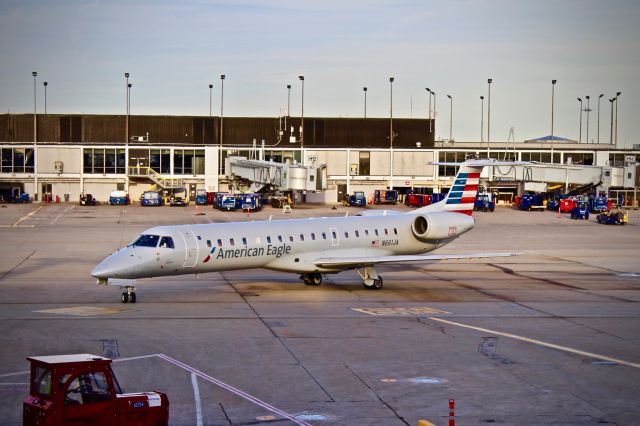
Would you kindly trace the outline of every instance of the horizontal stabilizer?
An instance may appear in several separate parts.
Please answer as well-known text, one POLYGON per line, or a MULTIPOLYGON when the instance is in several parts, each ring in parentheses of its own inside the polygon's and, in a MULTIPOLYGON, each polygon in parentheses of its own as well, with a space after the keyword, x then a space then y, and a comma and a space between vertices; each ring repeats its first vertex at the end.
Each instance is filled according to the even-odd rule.
POLYGON ((364 265, 369 265, 391 263, 422 262, 449 260, 466 260, 482 258, 505 257, 517 256, 521 253, 475 253, 473 254, 445 254, 423 255, 405 255, 383 256, 342 257, 330 257, 317 259, 314 263, 317 267, 356 267, 364 265))

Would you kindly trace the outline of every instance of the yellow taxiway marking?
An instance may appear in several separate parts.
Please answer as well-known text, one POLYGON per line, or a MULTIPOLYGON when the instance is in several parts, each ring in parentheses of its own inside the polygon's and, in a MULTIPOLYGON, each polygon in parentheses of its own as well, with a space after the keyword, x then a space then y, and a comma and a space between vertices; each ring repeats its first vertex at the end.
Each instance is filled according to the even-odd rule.
POLYGON ((626 361, 607 356, 579 350, 546 342, 517 335, 465 324, 451 321, 435 317, 429 317, 430 320, 469 329, 522 341, 542 346, 587 357, 611 362, 636 368, 640 368, 640 364, 626 361))
POLYGON ((122 308, 111 308, 89 307, 72 307, 70 308, 61 308, 44 310, 34 311, 40 313, 44 313, 66 315, 70 315, 86 317, 98 315, 106 315, 120 313, 130 311, 130 309, 122 308))
POLYGON ((427 307, 374 307, 370 308, 352 308, 350 310, 376 316, 391 316, 395 315, 406 316, 419 316, 439 314, 452 314, 449 312, 427 307))

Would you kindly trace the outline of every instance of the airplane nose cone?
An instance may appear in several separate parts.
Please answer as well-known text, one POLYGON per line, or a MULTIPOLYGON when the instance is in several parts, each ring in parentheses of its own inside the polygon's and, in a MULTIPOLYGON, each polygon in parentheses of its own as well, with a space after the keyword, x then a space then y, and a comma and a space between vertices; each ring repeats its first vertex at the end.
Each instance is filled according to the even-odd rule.
POLYGON ((91 271, 91 275, 96 278, 102 279, 107 278, 132 278, 131 276, 135 271, 135 261, 129 249, 126 248, 114 253, 101 262, 91 271))
POLYGON ((110 275, 111 270, 109 258, 107 258, 101 262, 91 271, 91 275, 95 278, 108 278, 112 275, 110 275))

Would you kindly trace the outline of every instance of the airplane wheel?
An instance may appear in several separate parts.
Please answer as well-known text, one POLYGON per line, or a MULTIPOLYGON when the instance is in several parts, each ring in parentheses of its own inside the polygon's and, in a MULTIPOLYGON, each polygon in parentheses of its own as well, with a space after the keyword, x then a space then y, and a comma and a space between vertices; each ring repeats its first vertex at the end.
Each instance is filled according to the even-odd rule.
POLYGON ((374 280, 374 283, 372 287, 372 288, 377 290, 382 288, 383 284, 383 282, 382 278, 381 278, 374 280))
POLYGON ((126 291, 121 294, 121 299, 122 303, 128 303, 129 301, 129 297, 126 291))
POLYGON ((311 275, 310 280, 309 278, 310 285, 317 286, 319 286, 322 282, 322 275, 318 273, 319 274, 315 274, 311 275))
POLYGON ((132 292, 129 297, 129 302, 132 303, 136 303, 136 293, 134 292, 132 292))

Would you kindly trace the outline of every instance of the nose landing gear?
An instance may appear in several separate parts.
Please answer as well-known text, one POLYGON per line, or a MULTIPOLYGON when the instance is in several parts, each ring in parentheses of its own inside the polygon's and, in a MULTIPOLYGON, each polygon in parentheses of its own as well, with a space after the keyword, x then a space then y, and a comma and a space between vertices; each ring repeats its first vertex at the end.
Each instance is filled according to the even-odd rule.
POLYGON ((136 298, 135 287, 133 286, 127 286, 123 288, 127 289, 121 295, 121 299, 122 303, 136 303, 136 298))

